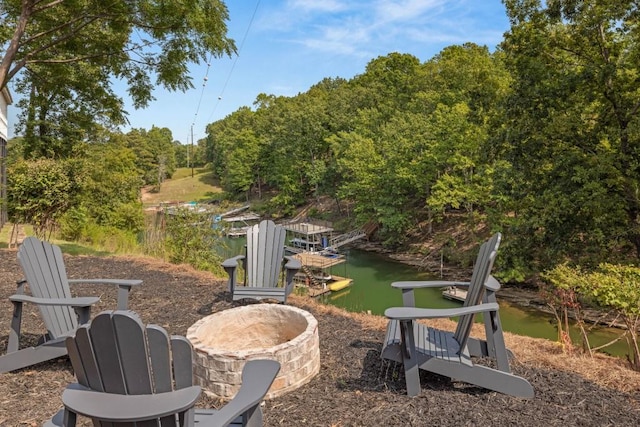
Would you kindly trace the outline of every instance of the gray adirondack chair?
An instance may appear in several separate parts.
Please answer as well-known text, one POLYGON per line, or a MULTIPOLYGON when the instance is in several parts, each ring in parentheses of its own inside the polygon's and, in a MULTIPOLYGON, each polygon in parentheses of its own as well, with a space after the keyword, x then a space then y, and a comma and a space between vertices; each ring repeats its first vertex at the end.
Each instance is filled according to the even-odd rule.
POLYGON ((67 353, 63 339, 74 332, 78 325, 89 321, 91 306, 99 301, 99 297, 72 297, 69 285, 74 283, 107 284, 118 286, 118 308, 126 310, 128 303, 128 295, 132 287, 140 285, 142 280, 110 279, 82 279, 68 280, 66 273, 62 253, 59 247, 32 237, 26 237, 18 251, 18 259, 23 271, 25 279, 18 282, 16 293, 9 298, 13 305, 13 313, 6 355, 0 356, 0 373, 12 371, 66 355, 67 353), (37 304, 47 331, 36 347, 19 348, 21 332, 23 303, 37 304), (32 295, 25 294, 26 283, 32 295))
POLYGON ((389 320, 381 357, 403 364, 408 396, 417 396, 421 391, 419 369, 428 371, 509 395, 526 398, 533 397, 535 391, 528 381, 511 373, 509 362, 510 353, 505 346, 495 293, 500 287, 500 283, 490 274, 502 236, 498 233, 481 246, 470 282, 420 281, 395 282, 391 285, 402 290, 404 307, 392 307, 384 311, 389 320), (451 286, 468 286, 467 297, 462 307, 445 309, 415 308, 414 288, 451 286), (459 317, 455 332, 437 330, 417 321, 418 319, 445 318, 459 317), (483 340, 470 337, 475 315, 483 313, 485 336, 483 340), (473 357, 492 358, 496 368, 474 363, 473 357))
POLYGON ((234 398, 219 410, 195 409, 194 406, 201 393, 200 387, 193 385, 192 360, 194 356, 191 343, 183 336, 171 336, 161 327, 152 324, 145 327, 134 312, 117 310, 98 314, 89 324, 81 325, 74 336, 66 338, 66 344, 78 383, 69 385, 62 394, 63 408, 45 426, 75 426, 79 415, 90 418, 95 426, 113 427, 122 426, 220 426, 235 425, 262 426, 262 412, 260 404, 280 369, 280 363, 272 360, 254 360, 246 362, 242 375, 242 386, 234 398))
POLYGON ((234 301, 246 298, 257 299, 274 299, 285 304, 288 295, 292 292, 294 285, 293 279, 296 273, 301 267, 301 263, 298 259, 284 255, 286 230, 281 226, 269 220, 265 220, 249 228, 247 234, 246 254, 233 257, 224 261, 222 265, 229 276, 229 290, 234 301), (242 285, 237 284, 238 266, 240 261, 245 271, 244 281, 242 285), (280 283, 283 264, 284 272, 283 283, 280 283))

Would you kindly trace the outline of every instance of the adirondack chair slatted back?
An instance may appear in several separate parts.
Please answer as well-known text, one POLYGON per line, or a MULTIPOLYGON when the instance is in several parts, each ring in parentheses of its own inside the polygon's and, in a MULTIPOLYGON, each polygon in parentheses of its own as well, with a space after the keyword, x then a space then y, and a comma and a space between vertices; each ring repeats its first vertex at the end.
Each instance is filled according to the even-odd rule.
MULTIPOLYGON (((153 325, 145 327, 134 312, 102 312, 89 323, 79 327, 75 336, 66 338, 66 345, 73 368, 79 383, 96 391, 130 395, 139 395, 165 392, 191 386, 193 381, 192 370, 192 346, 186 338, 179 336, 170 337, 163 328, 153 325)), ((171 415, 160 420, 160 426, 176 426, 175 416, 171 415)), ((136 426, 158 426, 158 420, 136 424, 136 426)), ((101 424, 101 426, 110 426, 113 424, 101 424)))
MULTIPOLYGON (((20 246, 17 257, 25 275, 30 290, 33 296, 41 298, 70 298, 71 294, 61 251, 59 247, 32 237, 27 237, 20 246)), ((72 308, 65 306, 39 305, 40 312, 51 339, 62 336, 77 327, 78 323, 76 313, 72 308)))
POLYGON ((275 287, 278 285, 279 277, 281 271, 284 254, 286 231, 283 227, 269 220, 263 220, 258 224, 251 227, 247 232, 247 244, 245 285, 252 287, 275 287))
MULTIPOLYGON (((486 242, 481 245, 473 272, 468 290, 467 296, 464 302, 463 306, 473 306, 481 303, 485 292, 485 284, 490 275, 501 239, 501 233, 496 233, 486 242)), ((475 314, 460 316, 454 337, 463 349, 469 337, 474 320, 475 314)))

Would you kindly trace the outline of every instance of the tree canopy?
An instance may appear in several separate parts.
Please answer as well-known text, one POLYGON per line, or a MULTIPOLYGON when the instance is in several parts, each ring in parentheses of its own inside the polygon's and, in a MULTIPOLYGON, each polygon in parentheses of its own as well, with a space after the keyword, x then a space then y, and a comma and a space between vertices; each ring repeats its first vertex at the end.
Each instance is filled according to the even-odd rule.
MULTIPOLYGON (((228 194, 243 201, 259 196, 274 215, 287 216, 310 199, 331 196, 352 227, 377 222, 379 239, 391 249, 406 245, 415 234, 432 237, 436 224, 453 218, 464 221, 470 231, 489 228, 502 231, 506 238, 499 265, 504 278, 521 280, 569 260, 586 266, 637 262, 640 252, 640 41, 637 2, 630 0, 504 0, 511 26, 496 51, 471 43, 449 46, 425 62, 407 53, 393 52, 371 60, 362 73, 351 78, 326 78, 294 97, 258 94, 252 107, 246 106, 207 126, 207 134, 193 151, 177 145, 167 128, 135 129, 123 136, 108 127, 124 118, 121 105, 110 91, 109 78, 125 78, 141 106, 151 98, 152 76, 172 89, 183 89, 189 81, 184 66, 212 54, 230 54, 234 45, 225 37, 226 8, 219 2, 200 2, 180 20, 181 2, 35 2, 0 1, 2 18, 15 17, 0 32, 9 47, 14 39, 20 42, 10 63, 27 68, 19 84, 26 95, 25 134, 20 143, 26 157, 89 159, 107 156, 105 164, 122 171, 111 180, 104 169, 84 169, 80 188, 93 189, 93 197, 72 197, 63 206, 80 209, 105 224, 120 224, 133 230, 137 225, 134 215, 117 216, 114 212, 129 212, 134 204, 134 186, 146 184, 159 185, 182 162, 210 167, 228 194), (81 35, 93 28, 97 36, 78 48, 61 34, 81 35), (98 181, 106 179, 105 192, 95 190, 98 181), (56 40, 57 49, 41 50, 56 40)), ((24 193, 37 183, 22 177, 17 183, 24 193)), ((43 164, 48 176, 68 174, 43 164)))
POLYGON ((0 0, 0 44, 4 50, 0 62, 0 89, 4 88, 8 81, 18 77, 17 90, 25 96, 19 106, 22 112, 17 129, 25 136, 27 156, 68 157, 77 141, 94 139, 101 128, 122 125, 128 120, 123 101, 112 90, 113 81, 123 81, 135 108, 142 108, 152 101, 154 87, 161 86, 177 92, 193 88, 188 65, 209 61, 213 58, 235 53, 235 42, 227 37, 228 10, 222 0, 199 0, 187 2, 176 0, 84 0, 80 1, 0 0))

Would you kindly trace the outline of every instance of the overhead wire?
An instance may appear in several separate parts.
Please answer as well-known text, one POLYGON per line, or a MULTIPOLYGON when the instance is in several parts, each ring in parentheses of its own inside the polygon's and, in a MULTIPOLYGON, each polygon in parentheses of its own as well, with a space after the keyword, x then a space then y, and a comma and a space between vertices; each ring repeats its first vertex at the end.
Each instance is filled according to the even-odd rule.
MULTIPOLYGON (((253 13, 246 29, 231 67, 221 90, 214 105, 213 109, 206 122, 210 122, 216 110, 222 99, 238 60, 242 51, 244 45, 254 21, 261 0, 257 0, 253 13)), ((191 133, 190 137, 193 145, 193 127, 195 126, 196 122, 204 95, 205 90, 211 65, 212 56, 210 56, 205 75, 199 100, 196 109, 191 127, 191 133)))

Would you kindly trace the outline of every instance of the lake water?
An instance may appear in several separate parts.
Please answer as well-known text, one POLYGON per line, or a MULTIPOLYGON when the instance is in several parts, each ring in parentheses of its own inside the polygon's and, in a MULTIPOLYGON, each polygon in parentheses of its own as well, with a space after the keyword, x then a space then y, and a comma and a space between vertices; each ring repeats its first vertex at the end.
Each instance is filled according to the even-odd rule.
MULTIPOLYGON (((393 260, 381 254, 354 249, 341 249, 341 253, 346 254, 346 262, 332 267, 331 273, 340 276, 345 276, 354 280, 350 287, 318 297, 320 301, 354 312, 370 312, 377 315, 383 315, 386 308, 402 305, 401 291, 390 286, 393 281, 420 280, 432 280, 437 278, 414 267, 393 260)), ((498 298, 500 305, 500 317, 504 330, 521 335, 557 341, 557 332, 552 316, 537 310, 516 306, 500 299, 498 291, 498 298)), ((451 301, 442 297, 442 289, 419 289, 415 291, 416 303, 420 307, 447 308, 459 306, 460 302, 451 301)), ((619 335, 620 331, 609 328, 597 328, 589 334, 592 348, 607 343, 619 335)), ((628 352, 627 345, 623 340, 606 349, 607 353, 623 356, 628 352)), ((239 254, 244 244, 244 239, 230 239, 227 254, 239 254)), ((578 330, 573 330, 574 342, 579 342, 578 330)))

